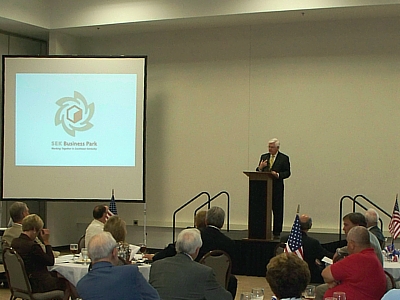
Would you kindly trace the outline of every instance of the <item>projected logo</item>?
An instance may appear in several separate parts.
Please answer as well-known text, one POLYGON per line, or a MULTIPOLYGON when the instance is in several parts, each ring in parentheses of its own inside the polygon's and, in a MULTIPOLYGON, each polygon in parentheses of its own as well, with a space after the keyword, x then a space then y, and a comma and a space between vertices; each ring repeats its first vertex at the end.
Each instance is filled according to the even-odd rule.
POLYGON ((92 128, 93 124, 89 122, 93 116, 95 108, 94 103, 88 105, 86 100, 84 96, 78 92, 74 90, 74 97, 64 97, 56 101, 56 103, 59 107, 59 108, 55 116, 55 125, 57 126, 61 124, 66 133, 74 137, 76 131, 86 131, 92 128))

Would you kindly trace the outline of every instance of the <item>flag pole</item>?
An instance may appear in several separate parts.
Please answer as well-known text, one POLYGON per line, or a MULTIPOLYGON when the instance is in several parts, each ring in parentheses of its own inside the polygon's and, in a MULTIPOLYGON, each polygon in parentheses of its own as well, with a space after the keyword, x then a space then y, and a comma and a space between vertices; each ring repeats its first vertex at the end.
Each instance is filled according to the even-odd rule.
POLYGON ((300 208, 300 204, 298 204, 297 210, 297 214, 299 214, 300 208))

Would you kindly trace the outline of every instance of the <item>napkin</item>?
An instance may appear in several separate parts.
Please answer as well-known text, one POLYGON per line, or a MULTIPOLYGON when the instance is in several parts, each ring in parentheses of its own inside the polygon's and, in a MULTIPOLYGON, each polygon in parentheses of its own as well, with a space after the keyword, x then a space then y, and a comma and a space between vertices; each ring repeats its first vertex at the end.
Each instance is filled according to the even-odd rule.
POLYGON ((130 261, 134 260, 135 256, 135 254, 139 251, 140 247, 135 245, 129 244, 130 252, 130 261))

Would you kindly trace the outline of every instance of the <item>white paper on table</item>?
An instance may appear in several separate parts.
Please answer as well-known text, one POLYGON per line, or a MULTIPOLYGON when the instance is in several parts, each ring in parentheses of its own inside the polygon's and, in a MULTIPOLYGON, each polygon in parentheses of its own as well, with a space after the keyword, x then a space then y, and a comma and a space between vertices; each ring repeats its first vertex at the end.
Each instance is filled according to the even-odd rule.
POLYGON ((131 262, 134 258, 136 253, 139 251, 140 247, 135 245, 129 244, 130 252, 130 260, 131 262))
POLYGON ((324 263, 331 265, 333 264, 333 260, 328 257, 324 256, 322 260, 322 262, 326 262, 324 263))

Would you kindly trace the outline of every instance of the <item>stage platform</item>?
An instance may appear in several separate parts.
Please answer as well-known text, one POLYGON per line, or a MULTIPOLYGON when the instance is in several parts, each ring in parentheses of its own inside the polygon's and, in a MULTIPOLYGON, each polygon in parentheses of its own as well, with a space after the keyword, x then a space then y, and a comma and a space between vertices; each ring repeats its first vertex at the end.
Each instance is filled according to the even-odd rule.
MULTIPOLYGON (((247 238, 247 230, 232 230, 228 232, 224 231, 222 232, 232 239, 235 243, 237 253, 233 261, 233 266, 232 273, 237 275, 256 276, 265 276, 266 266, 271 258, 274 256, 275 250, 280 241, 276 240, 271 241, 257 240, 251 240, 247 238)), ((323 247, 324 247, 329 251, 334 252, 339 247, 344 245, 345 241, 339 241, 339 234, 319 233, 315 233, 309 232, 308 235, 319 240, 323 247)), ((283 232, 280 236, 289 235, 289 232, 283 232)), ((345 239, 344 234, 341 239, 345 239)))

